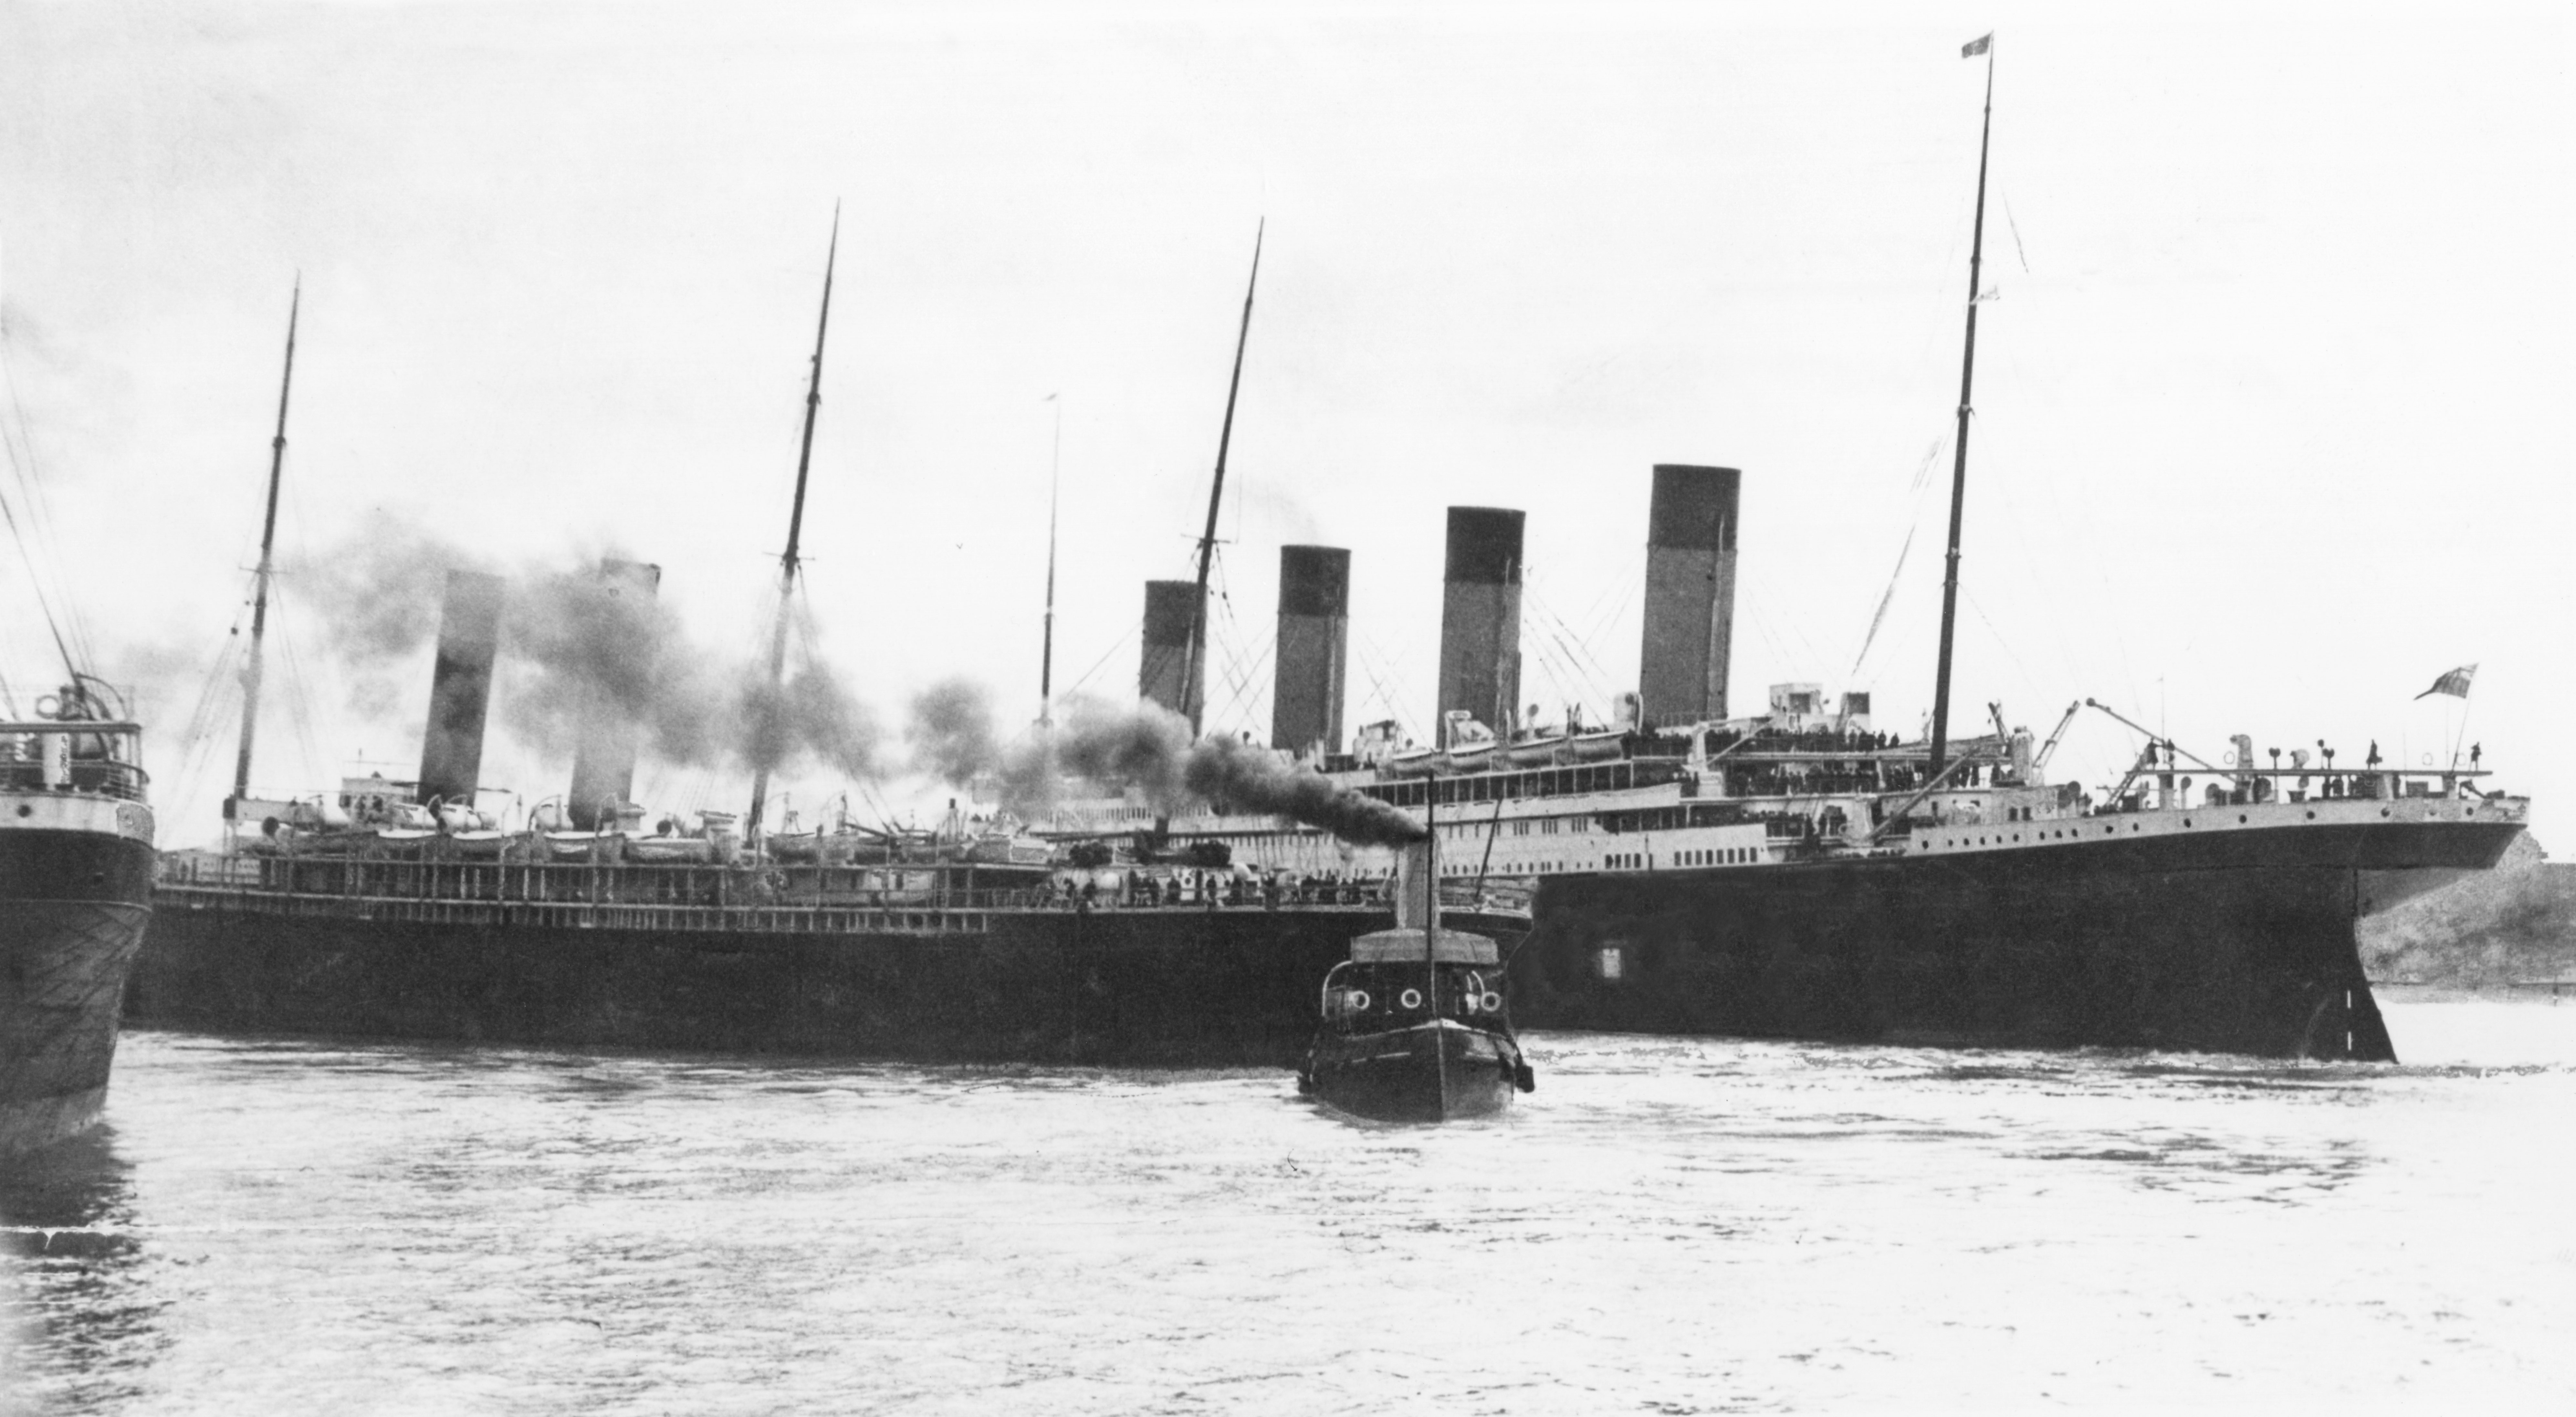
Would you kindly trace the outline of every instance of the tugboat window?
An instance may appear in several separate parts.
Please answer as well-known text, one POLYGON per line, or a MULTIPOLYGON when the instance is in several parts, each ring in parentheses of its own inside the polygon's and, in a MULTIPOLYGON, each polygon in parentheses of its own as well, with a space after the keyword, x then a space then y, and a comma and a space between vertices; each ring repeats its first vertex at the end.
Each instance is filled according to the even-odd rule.
POLYGON ((1597 966, 1601 978, 1607 981, 1618 981, 1624 977, 1624 947, 1616 945, 1600 947, 1597 951, 1597 966))

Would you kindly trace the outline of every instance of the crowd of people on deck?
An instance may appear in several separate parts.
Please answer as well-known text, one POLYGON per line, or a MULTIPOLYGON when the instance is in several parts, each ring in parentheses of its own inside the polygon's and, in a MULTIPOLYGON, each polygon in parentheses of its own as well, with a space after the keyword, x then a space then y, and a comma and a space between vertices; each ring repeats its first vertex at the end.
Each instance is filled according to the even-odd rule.
POLYGON ((1131 868, 1117 871, 1081 871, 1058 874, 1051 888, 1051 903, 1065 909, 1133 908, 1196 905, 1204 908, 1328 904, 1358 905, 1381 899, 1387 886, 1383 879, 1365 879, 1335 871, 1313 874, 1278 871, 1259 875, 1240 870, 1229 872, 1190 868, 1164 873, 1131 868))

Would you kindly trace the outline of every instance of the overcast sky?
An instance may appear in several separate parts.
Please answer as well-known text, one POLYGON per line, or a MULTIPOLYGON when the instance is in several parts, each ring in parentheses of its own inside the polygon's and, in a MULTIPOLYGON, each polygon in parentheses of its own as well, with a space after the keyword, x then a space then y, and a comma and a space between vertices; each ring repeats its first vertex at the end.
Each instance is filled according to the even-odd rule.
MULTIPOLYGON (((1211 725, 1265 733, 1278 545, 1311 540, 1354 550, 1351 722, 1430 719, 1443 506, 1481 503, 1529 512, 1525 696, 1551 713, 1634 686, 1649 466, 1690 460, 1745 470, 1736 703, 1790 678, 1874 691, 1881 725, 1913 731, 1928 710, 1984 66, 1958 47, 1996 30, 1995 130, 1961 609, 1957 718, 1973 727, 1989 699, 2044 735, 2070 700, 2093 695, 2215 757, 2227 736, 2423 757, 2464 736, 2551 821, 2576 787, 2562 711, 2570 703, 2571 49, 2560 6, 2357 12, 2350 7, 1762 6, 77 4, 0 6, 0 279, 14 456, 42 473, 62 585, 112 672, 142 682, 168 842, 206 837, 229 772, 229 719, 185 751, 201 682, 247 600, 289 287, 305 298, 280 540, 289 567, 347 558, 383 517, 514 564, 576 564, 610 547, 664 566, 663 593, 711 644, 752 657, 782 543, 827 229, 845 213, 806 539, 821 648, 893 724, 918 688, 951 673, 988 683, 1016 721, 1035 715, 1051 437, 1064 410, 1057 682, 1132 695, 1142 580, 1184 574, 1205 501, 1255 222, 1270 223, 1224 513, 1217 663, 1211 725), (2441 671, 2475 661, 2473 698, 2412 700, 2441 671), (1859 652, 1911 528, 1917 534, 1876 644, 1859 652)), ((289 574, 281 625, 298 667, 263 735, 259 785, 315 791, 361 755, 410 775, 427 659, 373 692, 334 667, 289 574)), ((2100 785, 2136 751, 2128 731, 2088 715, 2057 768, 2100 785)), ((14 565, 1 650, 20 689, 50 672, 14 565)), ((654 805, 739 805, 740 785, 648 768, 639 785, 654 805)), ((485 777, 543 797, 567 768, 501 742, 485 777)))

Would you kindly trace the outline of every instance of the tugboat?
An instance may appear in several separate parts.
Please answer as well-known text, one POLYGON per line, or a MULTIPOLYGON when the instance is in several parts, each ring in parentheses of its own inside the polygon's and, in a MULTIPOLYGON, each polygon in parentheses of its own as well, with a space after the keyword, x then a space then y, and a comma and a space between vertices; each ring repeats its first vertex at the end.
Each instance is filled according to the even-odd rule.
POLYGON ((1323 983, 1321 1023, 1299 1078, 1300 1091, 1352 1116, 1384 1122, 1432 1122, 1494 1115, 1507 1108, 1515 1091, 1534 1091, 1534 1075, 1513 1032, 1504 994, 1504 963, 1494 939, 1439 927, 1435 846, 1429 839, 1406 849, 1404 875, 1420 880, 1421 894, 1401 885, 1397 928, 1361 935, 1352 941, 1351 958, 1330 970, 1323 983), (1408 924, 1410 905, 1421 902, 1419 923, 1408 924))

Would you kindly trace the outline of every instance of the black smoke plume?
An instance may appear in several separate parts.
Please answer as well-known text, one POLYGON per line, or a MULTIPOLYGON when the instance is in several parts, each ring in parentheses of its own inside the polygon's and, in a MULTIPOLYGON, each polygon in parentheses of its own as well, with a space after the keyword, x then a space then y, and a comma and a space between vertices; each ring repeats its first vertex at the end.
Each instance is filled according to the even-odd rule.
MULTIPOLYGON (((595 572, 532 567, 508 578, 496 688, 499 718, 541 753, 567 758, 596 730, 633 730, 647 755, 674 766, 786 768, 816 760, 853 777, 875 773, 881 734, 874 717, 819 660, 804 665, 773 692, 748 653, 693 642, 671 608, 654 595, 624 591, 595 572)), ((495 570, 484 558, 445 544, 379 512, 352 544, 325 556, 302 579, 336 658, 353 673, 355 707, 383 718, 382 706, 408 704, 415 689, 395 679, 434 638, 448 569, 495 570)))
POLYGON ((1049 737, 1042 734, 1021 742, 999 764, 1008 802, 1021 810, 1051 802, 1058 793, 1058 774, 1135 785, 1159 808, 1176 812, 1196 797, 1229 811, 1283 815, 1357 844, 1396 845, 1423 839, 1427 832, 1410 815, 1388 804, 1337 786, 1317 773, 1291 765, 1269 750, 1226 739, 1192 741, 1184 718, 1150 701, 1126 706, 1078 698, 1049 737))
POLYGON ((990 699, 981 687, 966 679, 952 678, 934 684, 914 697, 906 733, 918 769, 955 787, 964 788, 975 775, 997 763, 999 754, 990 699))
POLYGON ((1344 840, 1362 844, 1397 845, 1424 839, 1428 832, 1408 814, 1389 804, 1337 786, 1319 774, 1283 763, 1273 751, 1228 739, 1207 739, 1194 745, 1186 764, 1185 779, 1193 791, 1227 808, 1280 814, 1323 829, 1344 840))

